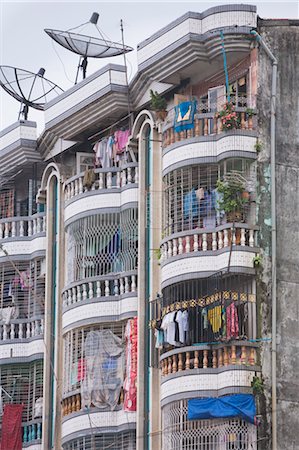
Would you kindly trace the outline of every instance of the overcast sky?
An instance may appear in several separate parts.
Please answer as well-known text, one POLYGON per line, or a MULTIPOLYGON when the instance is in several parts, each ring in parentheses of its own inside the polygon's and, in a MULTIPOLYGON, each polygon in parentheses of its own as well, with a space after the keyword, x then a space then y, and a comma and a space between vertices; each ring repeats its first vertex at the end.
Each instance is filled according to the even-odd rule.
MULTIPOLYGON (((21 1, 17 2, 0 0, 0 64, 14 66, 36 72, 43 66, 46 70, 45 77, 51 80, 65 90, 72 86, 74 81, 78 62, 78 56, 66 50, 50 39, 43 30, 49 28, 64 30, 75 27, 88 21, 93 11, 97 11, 101 15, 97 26, 112 40, 117 41, 121 40, 120 27, 120 19, 123 19, 125 34, 125 43, 136 49, 137 44, 170 22, 188 11, 194 11, 201 12, 212 6, 229 3, 243 3, 256 4, 259 16, 263 18, 299 18, 299 1, 238 1, 216 2, 212 1, 176 2, 148 2, 144 1, 134 2, 107 2, 39 1, 35 2, 21 1)), ((18 119, 19 104, 1 89, 0 96, 0 131, 18 119)), ((108 63, 116 63, 123 64, 123 57, 89 60, 88 75, 108 63)), ((136 51, 127 54, 129 78, 130 80, 137 71, 136 51)), ((40 131, 43 126, 43 113, 30 110, 29 119, 38 121, 40 131)), ((94 27, 89 24, 83 32, 91 32, 94 27)))

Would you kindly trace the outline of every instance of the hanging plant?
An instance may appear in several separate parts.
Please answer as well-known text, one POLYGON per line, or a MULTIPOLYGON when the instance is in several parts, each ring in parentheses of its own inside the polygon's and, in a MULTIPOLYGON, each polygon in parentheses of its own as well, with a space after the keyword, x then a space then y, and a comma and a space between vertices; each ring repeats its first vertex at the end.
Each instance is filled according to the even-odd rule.
POLYGON ((224 105, 222 110, 215 114, 216 119, 220 118, 222 126, 222 130, 226 131, 239 128, 240 122, 236 112, 235 113, 235 108, 233 104, 229 102, 228 102, 224 105))
POLYGON ((256 255, 253 259, 253 265, 256 269, 257 268, 261 267, 262 259, 260 255, 256 255))
POLYGON ((253 390, 253 394, 256 396, 262 395, 264 391, 264 389, 263 382, 261 378, 257 376, 254 376, 251 383, 251 386, 253 390))

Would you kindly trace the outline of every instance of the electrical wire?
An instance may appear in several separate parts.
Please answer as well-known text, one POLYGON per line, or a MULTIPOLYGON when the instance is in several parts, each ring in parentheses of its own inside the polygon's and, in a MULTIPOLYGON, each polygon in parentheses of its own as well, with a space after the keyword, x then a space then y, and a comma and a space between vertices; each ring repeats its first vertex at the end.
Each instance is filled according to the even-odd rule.
POLYGON ((70 81, 73 85, 74 83, 74 81, 69 78, 65 68, 65 66, 62 59, 61 58, 56 48, 55 49, 55 45, 53 40, 52 38, 51 43, 53 48, 62 65, 64 73, 68 81, 70 81))

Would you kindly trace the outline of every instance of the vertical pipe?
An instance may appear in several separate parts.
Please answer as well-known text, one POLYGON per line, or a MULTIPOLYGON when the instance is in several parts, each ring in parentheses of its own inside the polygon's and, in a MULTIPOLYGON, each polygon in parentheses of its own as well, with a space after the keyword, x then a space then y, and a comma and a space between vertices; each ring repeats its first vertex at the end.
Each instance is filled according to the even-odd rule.
POLYGON ((275 154, 276 115, 276 96, 277 74, 277 60, 260 35, 254 30, 250 31, 257 39, 272 62, 272 74, 271 97, 271 109, 270 132, 270 158, 271 180, 271 236, 272 258, 271 266, 272 278, 272 291, 271 295, 272 299, 272 355, 271 360, 272 382, 272 450, 277 450, 277 383, 276 376, 277 354, 276 322, 277 318, 277 299, 276 262, 277 258, 276 253, 276 193, 275 170, 276 163, 275 154))

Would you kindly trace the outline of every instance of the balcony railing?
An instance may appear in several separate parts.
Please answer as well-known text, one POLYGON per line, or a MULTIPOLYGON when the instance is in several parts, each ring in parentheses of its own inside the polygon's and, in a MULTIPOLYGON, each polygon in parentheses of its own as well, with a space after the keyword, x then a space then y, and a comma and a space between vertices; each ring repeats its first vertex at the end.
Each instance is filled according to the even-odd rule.
POLYGON ((0 322, 0 340, 1 342, 9 340, 13 340, 28 339, 43 335, 44 331, 44 319, 40 317, 25 319, 13 319, 8 323, 0 322))
POLYGON ((206 232, 204 229, 178 233, 177 237, 164 240, 161 246, 161 260, 162 262, 173 256, 200 251, 216 251, 216 250, 236 245, 254 247, 255 245, 257 231, 242 224, 236 224, 234 227, 233 224, 228 224, 219 230, 206 232))
POLYGON ((0 239, 3 239, 19 237, 28 237, 33 236, 39 233, 46 231, 46 218, 45 213, 39 213, 31 217, 15 217, 4 219, 0 219, 0 239))
MULTIPOLYGON (((173 127, 175 115, 175 108, 170 109, 162 127, 163 131, 162 142, 162 146, 165 147, 189 138, 219 134, 223 132, 221 120, 220 118, 215 118, 216 112, 220 110, 225 102, 225 98, 221 97, 214 103, 209 106, 205 103, 197 102, 196 112, 194 118, 194 128, 192 129, 179 132, 175 132, 173 127)), ((252 108, 248 114, 247 106, 255 103, 255 98, 252 96, 245 96, 243 97, 231 97, 231 101, 235 106, 235 111, 237 114, 238 129, 243 130, 255 130, 257 125, 256 117, 252 113, 252 108)))
POLYGON ((234 365, 255 366, 257 362, 256 357, 256 348, 259 347, 255 344, 250 344, 244 342, 225 345, 221 344, 213 346, 200 346, 186 347, 182 349, 176 349, 163 354, 160 359, 161 363, 162 375, 165 376, 187 370, 198 369, 219 368, 226 367, 230 365, 234 365))
POLYGON ((67 288, 62 292, 63 306, 65 308, 73 304, 81 303, 89 299, 122 295, 137 292, 137 272, 135 273, 129 273, 123 276, 113 275, 90 278, 84 282, 73 283, 73 286, 67 288))
POLYGON ((67 180, 65 186, 65 200, 67 201, 78 195, 91 190, 91 191, 115 188, 120 188, 133 183, 138 184, 138 165, 135 163, 128 163, 125 167, 121 168, 112 167, 108 169, 94 169, 94 180, 89 187, 84 186, 84 172, 67 180))
MULTIPOLYGON (((62 400, 62 416, 64 417, 75 412, 79 412, 81 409, 81 393, 77 391, 62 400)), ((119 396, 118 405, 122 405, 124 400, 124 393, 122 388, 119 396)))
POLYGON ((33 422, 25 424, 22 425, 22 441, 24 446, 30 446, 33 442, 34 441, 43 439, 42 438, 42 422, 36 421, 33 422))

